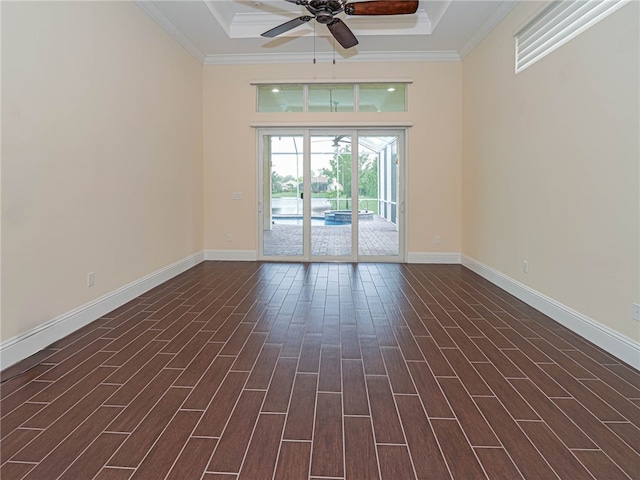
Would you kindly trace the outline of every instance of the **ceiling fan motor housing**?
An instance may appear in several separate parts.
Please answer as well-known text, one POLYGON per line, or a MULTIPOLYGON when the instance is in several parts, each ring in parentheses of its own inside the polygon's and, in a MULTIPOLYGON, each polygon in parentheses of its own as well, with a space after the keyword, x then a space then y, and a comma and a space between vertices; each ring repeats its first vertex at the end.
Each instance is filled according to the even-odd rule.
POLYGON ((312 8, 317 9, 324 9, 332 11, 332 12, 341 11, 343 7, 343 3, 339 0, 310 0, 308 3, 312 8))
POLYGON ((309 0, 308 8, 315 16, 316 21, 321 24, 330 24, 333 20, 334 16, 343 11, 343 3, 339 0, 309 0))
POLYGON ((333 14, 330 12, 328 12, 321 11, 316 14, 316 21, 321 24, 326 24, 330 23, 333 19, 333 14))

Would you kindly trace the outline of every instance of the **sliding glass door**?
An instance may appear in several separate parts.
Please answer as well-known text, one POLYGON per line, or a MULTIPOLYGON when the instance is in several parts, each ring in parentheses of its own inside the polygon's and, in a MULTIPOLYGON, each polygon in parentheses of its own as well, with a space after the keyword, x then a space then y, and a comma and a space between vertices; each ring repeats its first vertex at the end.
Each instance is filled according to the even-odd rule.
POLYGON ((311 257, 320 257, 353 260, 353 231, 351 217, 352 213, 351 194, 352 184, 351 165, 352 135, 345 133, 312 133, 310 145, 312 213, 311 232, 311 257))
POLYGON ((262 254, 264 258, 279 257, 302 259, 304 255, 304 233, 305 203, 303 199, 304 179, 304 136, 300 134, 283 133, 281 134, 266 134, 261 137, 261 168, 263 175, 261 201, 258 208, 262 233, 262 254))
POLYGON ((401 140, 401 134, 370 134, 364 133, 358 136, 358 164, 357 169, 358 191, 358 257, 363 260, 372 257, 400 257, 400 216, 404 203, 400 201, 401 176, 399 171, 401 140))
POLYGON ((259 229, 259 258, 271 260, 324 261, 404 261, 403 206, 404 185, 402 169, 403 164, 404 130, 377 131, 364 129, 298 129, 292 130, 262 130, 258 131, 259 149, 259 229))

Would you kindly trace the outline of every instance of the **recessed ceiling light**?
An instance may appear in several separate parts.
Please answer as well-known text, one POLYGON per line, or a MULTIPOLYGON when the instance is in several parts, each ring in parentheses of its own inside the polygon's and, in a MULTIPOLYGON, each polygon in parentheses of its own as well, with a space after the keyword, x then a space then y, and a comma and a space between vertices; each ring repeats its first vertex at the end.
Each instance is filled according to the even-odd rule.
POLYGON ((277 88, 273 88, 272 91, 274 93, 278 93, 281 91, 277 88))
POLYGON ((386 90, 389 92, 394 92, 395 90, 395 88, 394 87, 390 87, 386 90))

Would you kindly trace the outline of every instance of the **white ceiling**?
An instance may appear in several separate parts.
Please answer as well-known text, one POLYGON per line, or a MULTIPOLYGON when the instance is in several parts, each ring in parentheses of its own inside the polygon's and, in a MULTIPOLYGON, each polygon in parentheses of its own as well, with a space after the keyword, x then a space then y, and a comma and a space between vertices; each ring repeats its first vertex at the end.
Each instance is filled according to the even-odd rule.
MULTIPOLYGON (((195 57, 205 64, 238 63, 307 62, 313 55, 315 42, 316 57, 320 61, 333 57, 334 42, 325 26, 312 21, 273 39, 262 38, 261 33, 287 21, 308 13, 304 7, 282 0, 143 0, 136 3, 195 57)), ((336 58, 340 61, 447 60, 455 61, 461 59, 478 44, 516 4, 518 0, 449 0, 427 1, 421 0, 417 14, 392 16, 348 16, 343 13, 338 16, 352 29, 360 44, 346 51, 336 44, 336 58)))

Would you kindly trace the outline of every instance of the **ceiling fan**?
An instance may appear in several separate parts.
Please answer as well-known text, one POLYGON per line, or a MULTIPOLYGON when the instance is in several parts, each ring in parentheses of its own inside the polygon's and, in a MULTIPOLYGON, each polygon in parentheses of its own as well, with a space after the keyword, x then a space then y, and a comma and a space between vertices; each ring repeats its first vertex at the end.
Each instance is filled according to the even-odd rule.
POLYGON ((310 21, 315 18, 318 23, 326 25, 333 36, 343 48, 348 49, 358 44, 358 40, 350 29, 341 19, 335 16, 344 11, 348 15, 393 15, 412 14, 416 12, 419 4, 419 0, 377 0, 346 3, 346 0, 284 0, 290 3, 294 3, 305 7, 312 15, 304 15, 284 23, 261 34, 265 37, 272 38, 310 21))

